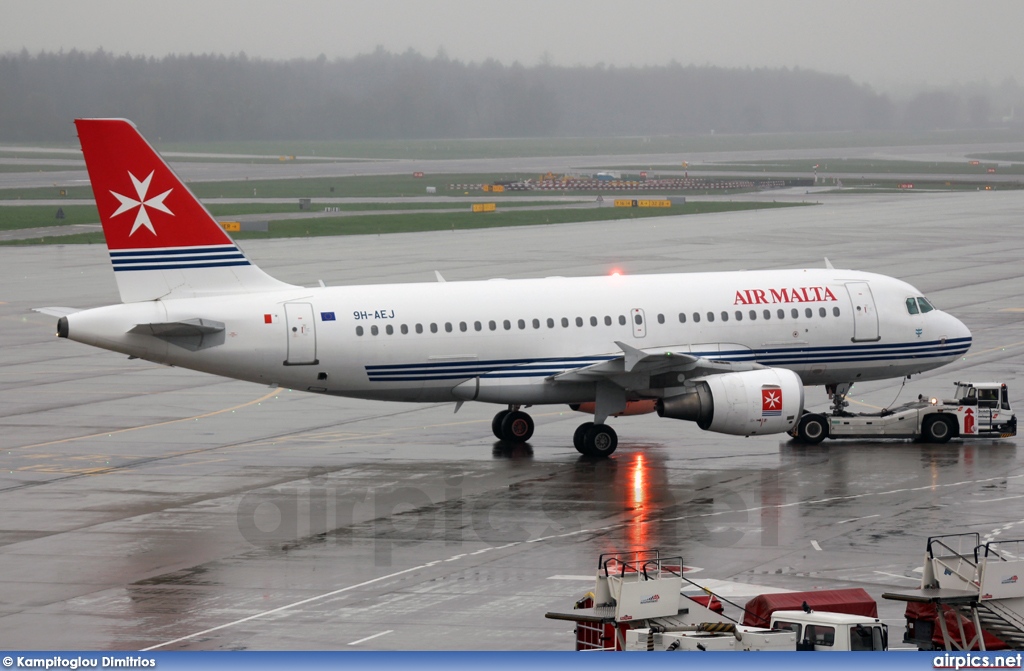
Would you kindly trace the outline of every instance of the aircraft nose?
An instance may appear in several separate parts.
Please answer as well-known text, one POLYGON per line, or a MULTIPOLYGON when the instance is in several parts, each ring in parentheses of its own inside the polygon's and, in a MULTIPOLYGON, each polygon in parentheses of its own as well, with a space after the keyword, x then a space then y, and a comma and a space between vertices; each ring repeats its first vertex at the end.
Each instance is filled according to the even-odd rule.
POLYGON ((949 321, 947 328, 948 332, 946 336, 947 340, 952 340, 961 342, 969 348, 972 338, 972 334, 968 327, 956 317, 946 314, 949 321))

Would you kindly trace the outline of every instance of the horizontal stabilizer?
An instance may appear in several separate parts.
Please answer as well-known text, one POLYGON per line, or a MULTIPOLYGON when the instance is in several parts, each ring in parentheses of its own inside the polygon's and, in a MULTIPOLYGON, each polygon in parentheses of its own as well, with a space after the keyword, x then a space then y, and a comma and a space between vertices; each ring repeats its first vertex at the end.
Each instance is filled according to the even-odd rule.
POLYGON ((77 308, 65 307, 43 307, 41 308, 33 308, 33 311, 46 315, 56 317, 63 317, 81 310, 77 308))
POLYGON ((225 331, 224 323, 198 318, 174 322, 138 324, 127 332, 131 333, 149 335, 165 338, 176 338, 209 335, 225 331))

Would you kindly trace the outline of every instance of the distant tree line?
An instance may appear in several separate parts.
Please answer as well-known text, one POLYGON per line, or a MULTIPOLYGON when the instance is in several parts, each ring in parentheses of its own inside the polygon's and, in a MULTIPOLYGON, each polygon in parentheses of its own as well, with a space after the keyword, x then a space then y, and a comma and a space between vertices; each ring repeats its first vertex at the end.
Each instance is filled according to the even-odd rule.
MULTIPOLYGON (((162 140, 440 138, 651 135, 720 132, 755 132, 956 128, 992 125, 1009 113, 995 89, 929 91, 899 102, 847 77, 800 69, 734 69, 708 66, 578 67, 505 65, 493 60, 467 64, 440 53, 431 59, 413 51, 397 54, 380 49, 354 58, 275 61, 236 55, 193 55, 152 58, 96 52, 22 53, 0 56, 0 139, 8 141, 50 141, 70 137, 70 119, 85 116, 125 116, 162 140)), ((1003 83, 1003 94, 1020 95, 1018 86, 1003 83)))

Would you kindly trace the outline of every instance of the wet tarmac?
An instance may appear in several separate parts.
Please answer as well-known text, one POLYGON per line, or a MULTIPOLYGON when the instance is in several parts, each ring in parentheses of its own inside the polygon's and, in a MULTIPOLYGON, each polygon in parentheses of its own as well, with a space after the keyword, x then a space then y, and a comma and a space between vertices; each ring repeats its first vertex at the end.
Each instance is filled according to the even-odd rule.
MULTIPOLYGON (((29 311, 40 306, 90 307, 119 300, 105 249, 99 245, 0 248, 0 638, 9 647, 59 649, 572 649, 572 625, 544 619, 546 611, 567 608, 587 589, 600 552, 652 546, 683 557, 694 579, 729 580, 735 593, 756 593, 760 586, 798 590, 858 586, 873 595, 916 586, 928 535, 976 531, 986 539, 1024 537, 1024 470, 1015 440, 927 445, 899 441, 798 446, 781 437, 736 438, 703 432, 692 424, 648 416, 613 419, 621 445, 609 460, 582 459, 571 445, 572 431, 585 417, 562 407, 533 407, 538 430, 528 445, 512 448, 496 443, 490 433, 491 405, 404 405, 320 397, 149 364, 53 337, 55 319, 29 311)), ((957 379, 1006 381, 1019 404, 1024 358, 1024 242, 1021 233, 1024 192, 820 196, 818 207, 540 227, 241 243, 258 265, 284 280, 304 285, 433 280, 436 268, 449 280, 605 273, 615 266, 634 273, 822 266, 827 255, 833 264, 902 277, 972 328, 975 345, 963 360, 919 378, 859 384, 851 394, 858 407, 882 407, 924 394, 944 394, 957 379)), ((902 605, 878 599, 881 615, 898 633, 902 628, 902 605)), ((826 407, 824 391, 808 389, 809 406, 826 407)))

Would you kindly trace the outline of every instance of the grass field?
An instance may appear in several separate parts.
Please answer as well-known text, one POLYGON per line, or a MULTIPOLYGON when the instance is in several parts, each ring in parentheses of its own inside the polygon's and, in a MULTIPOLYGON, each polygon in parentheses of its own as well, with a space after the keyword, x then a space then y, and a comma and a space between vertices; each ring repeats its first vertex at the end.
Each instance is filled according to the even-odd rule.
MULTIPOLYGON (((425 213, 362 215, 271 222, 267 233, 253 232, 240 232, 232 235, 237 239, 253 239, 370 234, 383 234, 424 231, 459 230, 481 228, 542 225, 594 221, 621 220, 665 216, 750 210, 797 206, 797 204, 757 202, 700 202, 665 208, 607 208, 536 211, 501 211, 493 213, 425 213)), ((103 235, 98 232, 3 242, 2 245, 69 244, 103 244, 103 235)))

